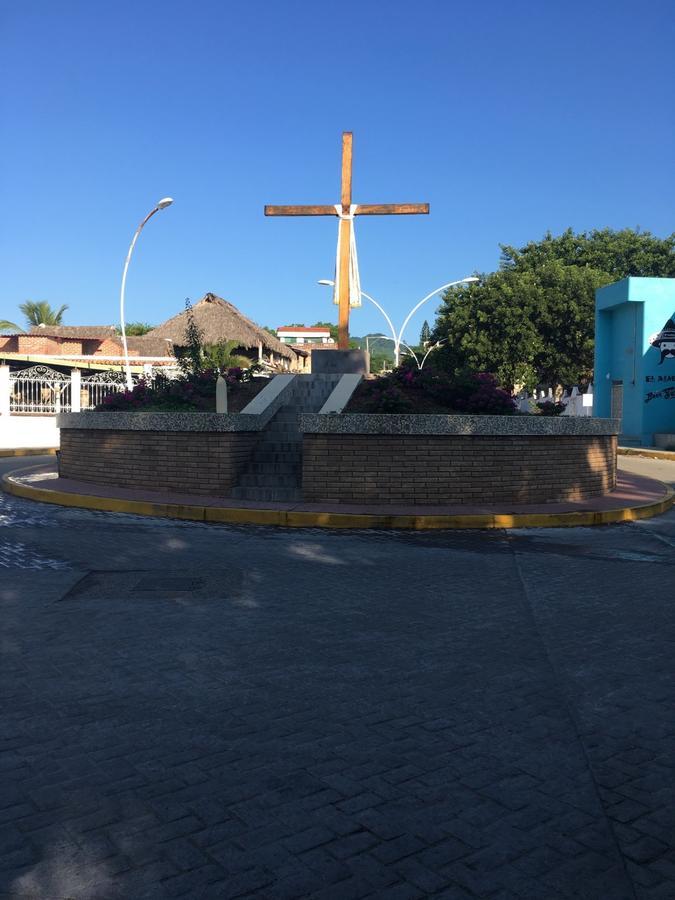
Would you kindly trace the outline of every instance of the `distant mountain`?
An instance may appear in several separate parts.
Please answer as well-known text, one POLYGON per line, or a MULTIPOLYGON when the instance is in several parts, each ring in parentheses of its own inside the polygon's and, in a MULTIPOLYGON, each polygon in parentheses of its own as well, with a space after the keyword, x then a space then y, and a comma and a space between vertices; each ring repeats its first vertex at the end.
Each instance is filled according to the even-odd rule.
POLYGON ((350 340, 356 344, 359 349, 367 349, 366 337, 369 337, 370 352, 373 357, 382 357, 390 361, 394 360, 394 345, 392 340, 376 339, 379 333, 365 335, 364 337, 350 336, 350 340))

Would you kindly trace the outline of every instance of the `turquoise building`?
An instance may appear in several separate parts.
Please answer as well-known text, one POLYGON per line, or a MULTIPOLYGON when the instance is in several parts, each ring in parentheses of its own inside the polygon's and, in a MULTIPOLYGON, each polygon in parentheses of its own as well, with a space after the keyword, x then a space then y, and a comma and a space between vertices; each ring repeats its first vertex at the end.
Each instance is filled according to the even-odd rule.
POLYGON ((671 438, 675 443, 675 278, 654 278, 630 277, 596 290, 594 405, 594 415, 600 417, 616 417, 622 420, 620 444, 643 446, 668 446, 671 438))

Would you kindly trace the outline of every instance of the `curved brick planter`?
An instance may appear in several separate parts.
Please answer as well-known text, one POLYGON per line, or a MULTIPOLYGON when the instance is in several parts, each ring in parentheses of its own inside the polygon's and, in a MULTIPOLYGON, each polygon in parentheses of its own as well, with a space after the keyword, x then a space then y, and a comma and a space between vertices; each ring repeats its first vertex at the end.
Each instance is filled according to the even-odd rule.
MULTIPOLYGON (((522 504, 581 500, 610 492, 616 485, 616 438, 619 422, 610 419, 572 418, 412 415, 310 414, 299 417, 303 436, 302 491, 304 500, 337 503, 467 505, 522 504)), ((68 479, 146 490, 227 496, 247 467, 269 415, 188 413, 93 413, 61 414, 60 475, 68 479)))
POLYGON ((303 496, 306 501, 385 504, 465 504, 474 506, 514 502, 518 504, 581 500, 610 492, 616 486, 616 444, 619 425, 617 420, 588 418, 348 414, 340 415, 305 415, 300 418, 303 435, 303 496))
POLYGON ((61 440, 59 458, 59 474, 64 478, 143 490, 167 490, 192 494, 206 494, 226 496, 247 464, 258 437, 259 428, 258 417, 241 414, 85 412, 61 414, 58 419, 61 440))

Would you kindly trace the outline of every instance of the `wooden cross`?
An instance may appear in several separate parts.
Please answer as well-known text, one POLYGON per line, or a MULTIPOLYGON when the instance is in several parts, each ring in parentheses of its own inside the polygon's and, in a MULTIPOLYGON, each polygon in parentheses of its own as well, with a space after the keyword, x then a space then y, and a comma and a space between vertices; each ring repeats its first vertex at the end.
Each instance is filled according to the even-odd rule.
MULTIPOLYGON (((339 290, 338 302, 339 306, 338 345, 339 349, 349 349, 350 267, 350 255, 352 220, 347 218, 341 218, 339 225, 340 231, 339 290)), ((352 144, 353 136, 351 132, 343 132, 342 143, 341 207, 343 216, 349 215, 352 202, 352 144)), ((354 215, 429 214, 429 204, 370 204, 358 205, 354 215)), ((266 216, 317 216, 338 215, 334 205, 314 205, 294 206, 266 205, 264 211, 266 216)))

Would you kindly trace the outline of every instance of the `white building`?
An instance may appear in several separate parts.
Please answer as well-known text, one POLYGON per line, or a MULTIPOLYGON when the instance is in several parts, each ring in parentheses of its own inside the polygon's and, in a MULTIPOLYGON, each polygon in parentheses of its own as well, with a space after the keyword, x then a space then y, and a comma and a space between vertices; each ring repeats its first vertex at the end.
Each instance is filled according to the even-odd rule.
POLYGON ((289 345, 334 345, 335 343, 328 328, 320 327, 290 326, 283 326, 276 329, 277 335, 281 343, 289 345))

